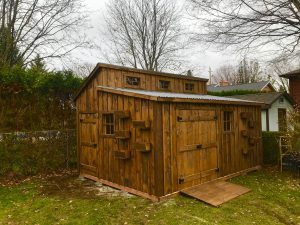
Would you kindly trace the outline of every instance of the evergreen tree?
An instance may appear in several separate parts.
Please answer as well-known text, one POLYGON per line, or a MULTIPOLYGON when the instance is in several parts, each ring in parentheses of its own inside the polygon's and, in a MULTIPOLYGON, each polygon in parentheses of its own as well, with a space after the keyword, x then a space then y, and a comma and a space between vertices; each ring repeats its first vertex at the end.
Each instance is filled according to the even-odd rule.
POLYGON ((40 56, 38 53, 36 56, 30 64, 30 68, 32 71, 41 72, 47 72, 46 65, 44 61, 40 56))

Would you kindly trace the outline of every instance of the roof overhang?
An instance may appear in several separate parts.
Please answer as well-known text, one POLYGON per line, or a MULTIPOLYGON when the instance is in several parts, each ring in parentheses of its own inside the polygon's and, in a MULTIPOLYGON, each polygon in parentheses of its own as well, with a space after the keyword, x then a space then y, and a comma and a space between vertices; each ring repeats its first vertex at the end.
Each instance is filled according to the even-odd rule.
POLYGON ((289 79, 292 78, 299 78, 300 80, 300 69, 296 70, 280 75, 278 76, 280 77, 289 79))
MULTIPOLYGON (((175 94, 179 94, 183 97, 172 97, 154 96, 150 94, 155 92, 150 91, 144 91, 150 93, 148 94, 144 93, 140 93, 140 91, 138 90, 134 91, 131 89, 119 88, 115 88, 100 86, 98 86, 97 89, 99 91, 110 93, 132 97, 135 97, 149 100, 153 101, 166 102, 175 102, 182 103, 186 102, 191 103, 204 103, 215 104, 236 105, 247 105, 260 106, 264 105, 263 103, 259 102, 250 101, 233 99, 232 100, 228 100, 227 98, 218 97, 218 99, 200 99, 184 98, 184 95, 185 94, 177 93, 172 93, 175 94)), ((201 95, 193 94, 196 96, 204 96, 208 97, 210 95, 201 95)), ((188 94, 185 96, 189 96, 188 94)), ((168 94, 170 94, 169 91, 168 94)))

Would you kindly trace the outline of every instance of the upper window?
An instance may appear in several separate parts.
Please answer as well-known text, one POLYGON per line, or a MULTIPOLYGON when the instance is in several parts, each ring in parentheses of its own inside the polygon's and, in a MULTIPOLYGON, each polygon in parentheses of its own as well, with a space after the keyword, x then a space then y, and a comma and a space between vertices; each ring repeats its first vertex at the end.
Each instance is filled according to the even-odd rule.
POLYGON ((112 113, 108 113, 110 114, 103 114, 103 130, 105 135, 113 135, 114 133, 114 114, 112 113))
POLYGON ((169 90, 170 88, 170 81, 163 80, 159 80, 159 88, 161 89, 165 89, 169 90))
POLYGON ((126 82, 128 85, 139 86, 140 86, 140 77, 126 76, 126 82))
POLYGON ((188 91, 194 91, 194 84, 192 83, 185 83, 185 90, 188 91))
POLYGON ((284 97, 280 97, 279 99, 279 103, 282 103, 280 104, 284 103, 284 97))
POLYGON ((229 111, 224 111, 223 114, 223 128, 225 132, 229 132, 233 130, 233 112, 229 111))

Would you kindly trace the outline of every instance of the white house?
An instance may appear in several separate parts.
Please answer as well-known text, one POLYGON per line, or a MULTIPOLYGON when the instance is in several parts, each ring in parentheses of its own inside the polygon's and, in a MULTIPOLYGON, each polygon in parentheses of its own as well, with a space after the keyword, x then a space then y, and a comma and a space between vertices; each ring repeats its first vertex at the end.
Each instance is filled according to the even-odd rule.
POLYGON ((271 92, 267 93, 248 94, 244 95, 235 95, 230 97, 234 98, 260 102, 265 103, 262 109, 262 131, 281 131, 285 130, 286 126, 287 114, 289 111, 294 109, 295 103, 293 99, 285 92, 271 92))

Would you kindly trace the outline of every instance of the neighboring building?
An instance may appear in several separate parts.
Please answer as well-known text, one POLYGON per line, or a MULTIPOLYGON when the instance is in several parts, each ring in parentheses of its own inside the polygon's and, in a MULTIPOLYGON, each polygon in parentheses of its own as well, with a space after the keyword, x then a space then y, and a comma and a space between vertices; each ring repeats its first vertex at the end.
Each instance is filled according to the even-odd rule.
POLYGON ((287 73, 280 76, 281 77, 288 79, 289 79, 289 93, 296 103, 298 110, 300 106, 300 69, 287 73))
POLYGON ((296 103, 286 92, 270 92, 268 93, 261 93, 253 94, 239 95, 231 96, 232 98, 260 102, 264 103, 262 110, 262 131, 281 131, 286 129, 287 114, 289 110, 293 110, 296 103))
POLYGON ((223 92, 239 90, 248 91, 267 92, 272 92, 277 91, 269 81, 264 81, 253 83, 242 84, 230 85, 229 82, 225 81, 222 81, 218 84, 212 84, 207 86, 207 90, 210 92, 223 92))

